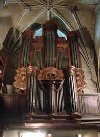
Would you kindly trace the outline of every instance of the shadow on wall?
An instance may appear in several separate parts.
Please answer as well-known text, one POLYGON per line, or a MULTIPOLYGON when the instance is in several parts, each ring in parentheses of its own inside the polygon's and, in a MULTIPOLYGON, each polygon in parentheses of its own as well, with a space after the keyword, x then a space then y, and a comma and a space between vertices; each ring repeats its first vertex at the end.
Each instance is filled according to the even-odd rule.
POLYGON ((0 42, 0 48, 1 50, 3 46, 0 42))

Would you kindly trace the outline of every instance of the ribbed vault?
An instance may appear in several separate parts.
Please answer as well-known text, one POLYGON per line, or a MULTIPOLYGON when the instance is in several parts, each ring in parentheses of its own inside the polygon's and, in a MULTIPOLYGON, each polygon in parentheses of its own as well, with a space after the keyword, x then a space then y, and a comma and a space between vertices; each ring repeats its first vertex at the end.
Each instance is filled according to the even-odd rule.
MULTIPOLYGON (((42 24, 51 17, 52 18, 58 17, 61 21, 62 20, 66 27, 67 28, 70 30, 78 29, 77 25, 69 9, 70 9, 71 6, 76 5, 77 5, 79 10, 78 15, 83 26, 87 28, 93 38, 94 38, 94 32, 95 16, 94 11, 96 7, 99 3, 98 4, 98 0, 92 0, 91 2, 88 0, 89 1, 81 0, 6 0, 5 5, 1 6, 2 7, 0 10, 0 32, 3 32, 1 33, 0 34, 0 43, 2 43, 5 38, 6 35, 8 30, 11 26, 14 26, 18 28, 22 31, 34 23, 38 23, 42 24)), ((4 4, 4 0, 2 0, 2 3, 0 4, 4 4)))

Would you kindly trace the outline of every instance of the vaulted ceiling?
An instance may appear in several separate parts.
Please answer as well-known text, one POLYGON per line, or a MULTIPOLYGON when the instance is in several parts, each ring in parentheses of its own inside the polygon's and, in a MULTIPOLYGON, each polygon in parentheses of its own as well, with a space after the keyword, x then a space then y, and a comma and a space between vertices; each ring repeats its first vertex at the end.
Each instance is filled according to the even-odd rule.
POLYGON ((1 4, 0 2, 0 41, 1 45, 3 41, 4 40, 6 35, 9 28, 13 26, 16 27, 22 31, 23 31, 32 24, 34 23, 38 23, 43 24, 50 16, 48 15, 51 15, 51 18, 56 16, 57 17, 63 21, 66 27, 67 27, 71 30, 75 30, 78 29, 77 25, 74 19, 70 10, 70 7, 74 5, 77 5, 79 10, 78 15, 81 22, 82 26, 87 27, 87 28, 91 35, 94 40, 95 19, 95 10, 100 1, 96 0, 0 0, 1 4))

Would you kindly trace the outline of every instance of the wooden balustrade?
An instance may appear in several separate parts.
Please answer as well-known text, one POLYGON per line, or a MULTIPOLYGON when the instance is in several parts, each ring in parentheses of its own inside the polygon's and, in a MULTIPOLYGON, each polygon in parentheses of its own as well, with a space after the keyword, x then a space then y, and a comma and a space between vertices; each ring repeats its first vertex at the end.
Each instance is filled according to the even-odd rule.
POLYGON ((26 104, 25 97, 24 95, 10 94, 1 94, 0 97, 0 121, 2 121, 4 119, 16 119, 17 121, 17 117, 18 118, 22 119, 24 116, 26 111, 25 108, 26 110, 25 102, 26 104))
MULTIPOLYGON (((12 95, 5 94, 1 94, 0 97, 0 121, 4 119, 18 119, 16 118, 24 119, 26 114, 26 100, 25 95, 12 94, 12 95)), ((78 114, 79 112, 82 116, 81 120, 82 119, 87 118, 87 119, 91 119, 91 118, 93 119, 94 117, 100 119, 100 94, 98 93, 94 94, 82 94, 78 95, 78 114)), ((40 114, 36 114, 34 115, 39 115, 40 114)), ((38 116, 36 117, 38 120, 38 116)), ((45 120, 45 117, 41 117, 44 118, 45 120)))
POLYGON ((80 94, 78 97, 78 112, 81 113, 82 117, 82 119, 86 118, 87 120, 92 119, 100 119, 100 93, 96 93, 92 94, 80 94))

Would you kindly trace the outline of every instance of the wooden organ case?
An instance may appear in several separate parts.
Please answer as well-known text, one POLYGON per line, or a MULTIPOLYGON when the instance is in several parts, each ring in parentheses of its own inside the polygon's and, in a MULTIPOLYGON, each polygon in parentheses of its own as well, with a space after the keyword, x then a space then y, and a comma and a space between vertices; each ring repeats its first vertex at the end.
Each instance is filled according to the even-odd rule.
POLYGON ((22 106, 27 108, 26 109, 26 113, 25 115, 26 119, 32 119, 35 117, 49 116, 52 118, 56 118, 60 116, 64 117, 68 116, 69 117, 76 118, 81 116, 78 112, 78 106, 77 101, 78 93, 82 91, 85 85, 84 78, 84 73, 81 67, 80 54, 79 50, 78 37, 77 33, 73 31, 68 33, 67 36, 67 40, 63 37, 59 37, 57 34, 57 24, 51 20, 46 22, 43 26, 43 35, 34 38, 34 32, 31 30, 25 30, 22 34, 22 42, 21 46, 19 50, 19 54, 18 67, 16 71, 16 75, 15 75, 13 84, 16 91, 18 95, 24 95, 26 100, 26 106, 22 106))

